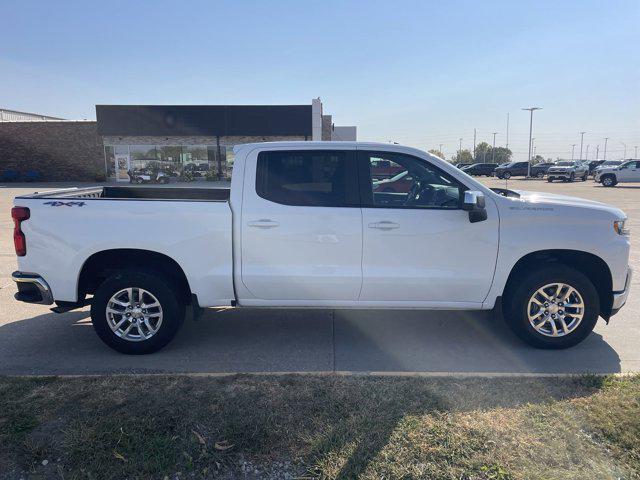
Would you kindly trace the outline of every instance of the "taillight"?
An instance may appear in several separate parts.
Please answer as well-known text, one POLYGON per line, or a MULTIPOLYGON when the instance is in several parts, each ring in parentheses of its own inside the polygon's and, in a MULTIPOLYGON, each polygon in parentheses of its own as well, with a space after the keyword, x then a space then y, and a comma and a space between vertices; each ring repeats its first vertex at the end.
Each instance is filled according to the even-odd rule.
POLYGON ((14 221, 14 232, 13 236, 15 249, 17 256, 26 256, 26 239, 24 234, 21 229, 21 222, 30 218, 30 210, 26 207, 12 207, 11 214, 14 221))

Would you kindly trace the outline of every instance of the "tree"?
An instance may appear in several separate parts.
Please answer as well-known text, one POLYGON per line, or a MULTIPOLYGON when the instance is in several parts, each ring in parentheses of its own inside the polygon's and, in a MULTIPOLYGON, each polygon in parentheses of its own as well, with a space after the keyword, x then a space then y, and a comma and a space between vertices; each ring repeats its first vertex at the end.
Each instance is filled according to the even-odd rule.
POLYGON ((536 156, 532 157, 531 162, 532 165, 545 162, 544 158, 540 155, 534 155, 536 156))
POLYGON ((442 159, 444 159, 445 158, 443 153, 440 151, 436 149, 427 150, 429 151, 427 152, 430 153, 442 159))
POLYGON ((494 161, 499 164, 511 161, 512 153, 510 149, 503 147, 496 147, 495 149, 486 142, 481 142, 476 146, 474 154, 475 162, 482 163, 493 163, 494 161))
POLYGON ((469 164, 474 162, 474 160, 470 150, 466 149, 459 151, 455 155, 451 157, 451 162, 454 163, 460 163, 469 164))

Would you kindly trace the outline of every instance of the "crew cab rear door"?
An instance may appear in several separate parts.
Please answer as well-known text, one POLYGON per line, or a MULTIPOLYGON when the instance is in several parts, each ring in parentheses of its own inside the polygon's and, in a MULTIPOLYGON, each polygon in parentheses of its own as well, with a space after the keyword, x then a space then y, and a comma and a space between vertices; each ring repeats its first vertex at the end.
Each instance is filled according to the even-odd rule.
POLYGON ((241 242, 241 280, 249 296, 248 305, 254 299, 256 304, 321 306, 325 301, 357 302, 361 286, 362 224, 355 154, 355 146, 331 150, 300 148, 290 150, 268 149, 249 153, 246 160, 242 207, 241 242))
POLYGON ((461 210, 460 198, 466 188, 463 184, 425 159, 406 154, 382 151, 358 151, 363 219, 363 282, 360 303, 375 305, 378 301, 388 305, 462 307, 483 303, 492 283, 498 247, 498 213, 494 202, 487 198, 486 204, 488 219, 470 224, 468 212, 461 210), (409 172, 413 182, 402 191, 382 192, 372 188, 370 165, 383 159, 409 172))

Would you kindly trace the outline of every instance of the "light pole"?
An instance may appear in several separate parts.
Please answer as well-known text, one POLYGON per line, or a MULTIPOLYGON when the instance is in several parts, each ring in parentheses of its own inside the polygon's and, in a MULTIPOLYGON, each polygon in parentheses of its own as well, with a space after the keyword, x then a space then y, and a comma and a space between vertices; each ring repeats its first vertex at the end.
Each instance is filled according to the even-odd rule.
POLYGON ((496 164, 495 163, 495 142, 496 136, 498 132, 493 132, 493 138, 492 155, 492 163, 496 164))
POLYGON ((589 153, 589 149, 590 145, 588 143, 586 150, 585 160, 586 159, 588 162, 589 153))
POLYGON ((624 153, 623 160, 626 160, 627 154, 627 147, 625 143, 624 142, 620 142, 624 147, 624 153))
POLYGON ((459 144, 458 157, 458 161, 461 162, 461 158, 462 144, 462 138, 459 138, 459 144))
POLYGON ((506 133, 506 147, 508 150, 509 144, 509 113, 507 113, 506 133))
POLYGON ((574 153, 576 144, 572 144, 572 154, 571 159, 573 163, 574 157, 574 153))
POLYGON ((634 146, 635 151, 634 158, 634 159, 638 159, 638 146, 634 146))
POLYGON ((583 157, 582 158, 583 150, 583 145, 584 135, 586 132, 582 131, 584 132, 580 132, 581 134, 580 154, 579 161, 581 161, 583 157))
POLYGON ((531 160, 532 138, 532 127, 533 113, 535 110, 539 110, 542 108, 540 107, 530 107, 528 108, 522 108, 522 110, 525 110, 530 111, 530 123, 529 140, 528 159, 527 178, 530 178, 531 168, 531 160))
POLYGON ((597 161, 599 156, 599 145, 597 145, 596 150, 596 156, 595 160, 597 161))
POLYGON ((603 156, 603 160, 606 160, 606 156, 607 142, 609 138, 610 137, 605 137, 604 150, 603 156))

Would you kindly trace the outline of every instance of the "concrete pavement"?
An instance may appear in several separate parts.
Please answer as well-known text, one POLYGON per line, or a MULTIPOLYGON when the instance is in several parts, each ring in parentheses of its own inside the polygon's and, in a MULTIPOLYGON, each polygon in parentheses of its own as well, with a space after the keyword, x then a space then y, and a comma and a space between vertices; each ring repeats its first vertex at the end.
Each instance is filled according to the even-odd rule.
MULTIPOLYGON (((640 275, 636 275, 628 305, 607 325, 600 321, 594 333, 578 347, 564 351, 543 351, 532 349, 516 339, 502 322, 487 312, 416 311, 227 309, 209 310, 199 322, 188 321, 173 342, 161 352, 143 357, 129 357, 112 351, 102 344, 93 331, 87 309, 56 315, 43 306, 21 304, 13 300, 14 286, 8 276, 16 267, 11 238, 10 204, 13 196, 40 188, 31 186, 24 188, 0 185, 0 374, 78 374, 146 372, 150 373, 285 372, 375 371, 388 372, 527 373, 607 373, 640 371, 640 314, 640 275)), ((552 191, 611 203, 625 210, 629 216, 633 243, 631 263, 640 271, 640 186, 606 189, 592 183, 556 184, 512 179, 508 186, 515 189, 552 191)), ((504 186, 505 181, 487 180, 491 186, 504 186)))

